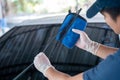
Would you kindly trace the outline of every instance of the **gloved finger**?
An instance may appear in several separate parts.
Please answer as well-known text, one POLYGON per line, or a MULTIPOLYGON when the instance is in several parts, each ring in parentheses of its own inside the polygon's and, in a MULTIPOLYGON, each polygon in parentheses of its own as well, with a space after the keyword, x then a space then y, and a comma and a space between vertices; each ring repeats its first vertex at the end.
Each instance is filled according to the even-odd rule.
POLYGON ((39 54, 35 56, 34 60, 38 60, 39 62, 43 62, 44 60, 48 60, 47 56, 42 52, 39 53, 39 54))
POLYGON ((83 32, 83 31, 76 29, 72 29, 73 32, 78 34, 82 34, 83 32))
POLYGON ((45 53, 41 52, 40 53, 36 55, 33 62, 35 63, 33 64, 39 64, 40 59, 43 55, 45 53))
POLYGON ((38 69, 39 69, 39 64, 38 57, 35 57, 33 62, 35 67, 38 69))
POLYGON ((37 56, 40 56, 44 54, 43 52, 39 52, 41 53, 37 54, 37 56))

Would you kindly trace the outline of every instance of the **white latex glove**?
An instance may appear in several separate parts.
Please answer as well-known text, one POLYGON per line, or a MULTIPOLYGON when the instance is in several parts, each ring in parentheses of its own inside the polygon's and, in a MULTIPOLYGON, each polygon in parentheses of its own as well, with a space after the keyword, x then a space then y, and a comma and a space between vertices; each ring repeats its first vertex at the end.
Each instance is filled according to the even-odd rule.
POLYGON ((41 52, 37 55, 36 56, 34 59, 34 65, 38 71, 42 72, 44 76, 46 76, 46 72, 48 68, 53 67, 54 68, 51 64, 47 56, 42 52, 41 52))
POLYGON ((80 48, 87 51, 92 53, 92 54, 96 55, 96 53, 100 45, 99 43, 92 41, 84 31, 81 31, 77 29, 72 29, 72 31, 80 35, 80 37, 75 45, 80 48))

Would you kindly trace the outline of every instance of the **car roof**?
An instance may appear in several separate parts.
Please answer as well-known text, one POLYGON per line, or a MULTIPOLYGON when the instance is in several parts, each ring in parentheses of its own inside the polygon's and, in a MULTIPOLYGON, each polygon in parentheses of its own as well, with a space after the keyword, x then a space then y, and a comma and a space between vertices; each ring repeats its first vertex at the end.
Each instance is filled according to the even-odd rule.
MULTIPOLYGON (((68 13, 63 13, 61 14, 52 14, 37 16, 32 15, 34 16, 32 16, 18 17, 10 19, 7 21, 12 21, 14 23, 19 23, 16 25, 20 25, 18 26, 23 25, 30 25, 45 24, 61 24, 65 18, 68 13)), ((79 14, 86 19, 88 23, 105 23, 103 16, 101 14, 97 14, 94 18, 90 19, 87 18, 85 14, 79 14)))

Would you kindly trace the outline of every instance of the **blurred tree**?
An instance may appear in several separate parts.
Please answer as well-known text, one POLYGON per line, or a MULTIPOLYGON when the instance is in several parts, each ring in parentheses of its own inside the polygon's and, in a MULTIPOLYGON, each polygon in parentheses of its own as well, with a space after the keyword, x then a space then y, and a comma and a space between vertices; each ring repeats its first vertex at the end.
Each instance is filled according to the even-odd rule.
POLYGON ((70 8, 74 11, 80 9, 78 8, 83 8, 85 9, 81 11, 84 11, 85 13, 85 11, 94 0, 64 0, 66 1, 62 0, 5 0, 9 5, 9 14, 12 15, 21 14, 23 15, 28 14, 32 14, 34 13, 39 14, 54 13, 67 12, 69 8, 70 10, 70 8))
POLYGON ((3 18, 4 17, 7 15, 8 11, 8 7, 7 0, 0 0, 0 4, 1 3, 0 5, 2 10, 1 12, 3 18))

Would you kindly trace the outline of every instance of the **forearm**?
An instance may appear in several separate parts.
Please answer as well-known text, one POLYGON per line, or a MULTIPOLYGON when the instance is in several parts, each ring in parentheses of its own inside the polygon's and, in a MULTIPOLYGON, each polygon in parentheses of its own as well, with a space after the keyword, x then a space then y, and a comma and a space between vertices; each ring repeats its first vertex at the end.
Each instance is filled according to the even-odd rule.
POLYGON ((82 73, 72 77, 73 76, 68 75, 57 70, 52 68, 49 68, 46 73, 46 77, 50 80, 83 80, 82 75, 82 73))
POLYGON ((49 68, 46 73, 46 77, 50 80, 66 80, 70 77, 72 77, 68 75, 58 71, 59 70, 57 70, 53 68, 49 68))
POLYGON ((110 47, 100 44, 100 46, 97 51, 96 56, 100 57, 104 59, 108 56, 114 53, 119 49, 117 48, 110 47))

